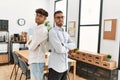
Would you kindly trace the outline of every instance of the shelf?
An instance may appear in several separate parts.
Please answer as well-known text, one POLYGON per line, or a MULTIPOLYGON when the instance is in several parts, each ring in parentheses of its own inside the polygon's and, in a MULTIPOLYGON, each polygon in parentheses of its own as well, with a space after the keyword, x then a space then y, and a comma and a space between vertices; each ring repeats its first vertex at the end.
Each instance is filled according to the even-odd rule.
POLYGON ((0 32, 10 32, 7 30, 0 30, 0 32))
POLYGON ((0 40, 0 43, 4 43, 2 44, 7 43, 9 42, 1 42, 0 40))
POLYGON ((4 54, 8 54, 8 52, 0 52, 0 55, 4 54))
POLYGON ((77 60, 76 71, 78 72, 76 72, 78 76, 83 77, 90 80, 118 80, 118 70, 117 69, 111 70, 106 69, 95 65, 90 64, 80 61, 77 60))
POLYGON ((9 62, 9 55, 10 57, 9 48, 9 31, 7 30, 0 30, 0 34, 2 34, 2 37, 4 35, 3 39, 1 39, 0 44, 0 64, 10 63, 9 62))
POLYGON ((11 41, 11 43, 16 43, 25 44, 27 42, 15 41, 11 41))

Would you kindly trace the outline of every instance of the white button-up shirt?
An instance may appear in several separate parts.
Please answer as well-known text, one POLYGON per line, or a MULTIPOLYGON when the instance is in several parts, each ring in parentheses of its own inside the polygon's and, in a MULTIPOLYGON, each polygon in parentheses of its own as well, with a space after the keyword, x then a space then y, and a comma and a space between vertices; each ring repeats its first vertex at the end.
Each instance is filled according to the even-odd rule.
POLYGON ((49 32, 49 42, 51 46, 51 52, 49 58, 49 62, 48 67, 53 69, 58 72, 63 72, 67 70, 68 68, 68 50, 73 49, 75 48, 75 44, 74 44, 73 40, 71 40, 68 34, 69 33, 64 32, 64 30, 63 29, 56 26, 57 27, 52 28, 49 32))
POLYGON ((36 26, 33 34, 31 40, 31 42, 28 46, 30 52, 29 55, 29 61, 28 59, 29 63, 28 61, 29 64, 34 63, 41 63, 45 62, 45 53, 47 49, 46 50, 46 46, 48 35, 48 31, 46 27, 45 27, 43 23, 42 25, 36 26))

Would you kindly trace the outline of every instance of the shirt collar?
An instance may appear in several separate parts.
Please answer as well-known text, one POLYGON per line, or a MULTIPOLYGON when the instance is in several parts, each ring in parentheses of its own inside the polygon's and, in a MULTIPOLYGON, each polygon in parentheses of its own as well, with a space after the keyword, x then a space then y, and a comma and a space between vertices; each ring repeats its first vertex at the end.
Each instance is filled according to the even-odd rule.
POLYGON ((64 31, 64 29, 57 26, 54 27, 58 30, 63 31, 64 31))
POLYGON ((41 25, 37 25, 37 27, 41 27, 45 25, 43 24, 39 24, 41 25))

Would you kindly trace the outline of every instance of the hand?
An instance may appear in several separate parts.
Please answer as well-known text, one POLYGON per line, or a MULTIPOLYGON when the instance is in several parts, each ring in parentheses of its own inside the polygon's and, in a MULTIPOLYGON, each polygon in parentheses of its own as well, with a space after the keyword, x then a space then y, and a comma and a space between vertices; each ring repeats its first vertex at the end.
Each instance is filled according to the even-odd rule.
POLYGON ((70 54, 74 53, 74 50, 70 50, 69 49, 68 54, 70 54))
POLYGON ((34 49, 36 50, 40 45, 40 44, 34 49))
POLYGON ((31 39, 28 43, 29 46, 32 41, 31 39))
POLYGON ((62 44, 61 42, 62 46, 64 46, 63 42, 62 44))

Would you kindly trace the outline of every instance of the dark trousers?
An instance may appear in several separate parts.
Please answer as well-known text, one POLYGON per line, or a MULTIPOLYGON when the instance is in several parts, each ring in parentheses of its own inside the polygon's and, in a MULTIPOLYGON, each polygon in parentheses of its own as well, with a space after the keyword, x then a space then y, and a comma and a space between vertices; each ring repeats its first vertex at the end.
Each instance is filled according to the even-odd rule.
POLYGON ((62 73, 57 72, 51 68, 49 69, 48 80, 67 80, 67 71, 66 71, 62 73))

